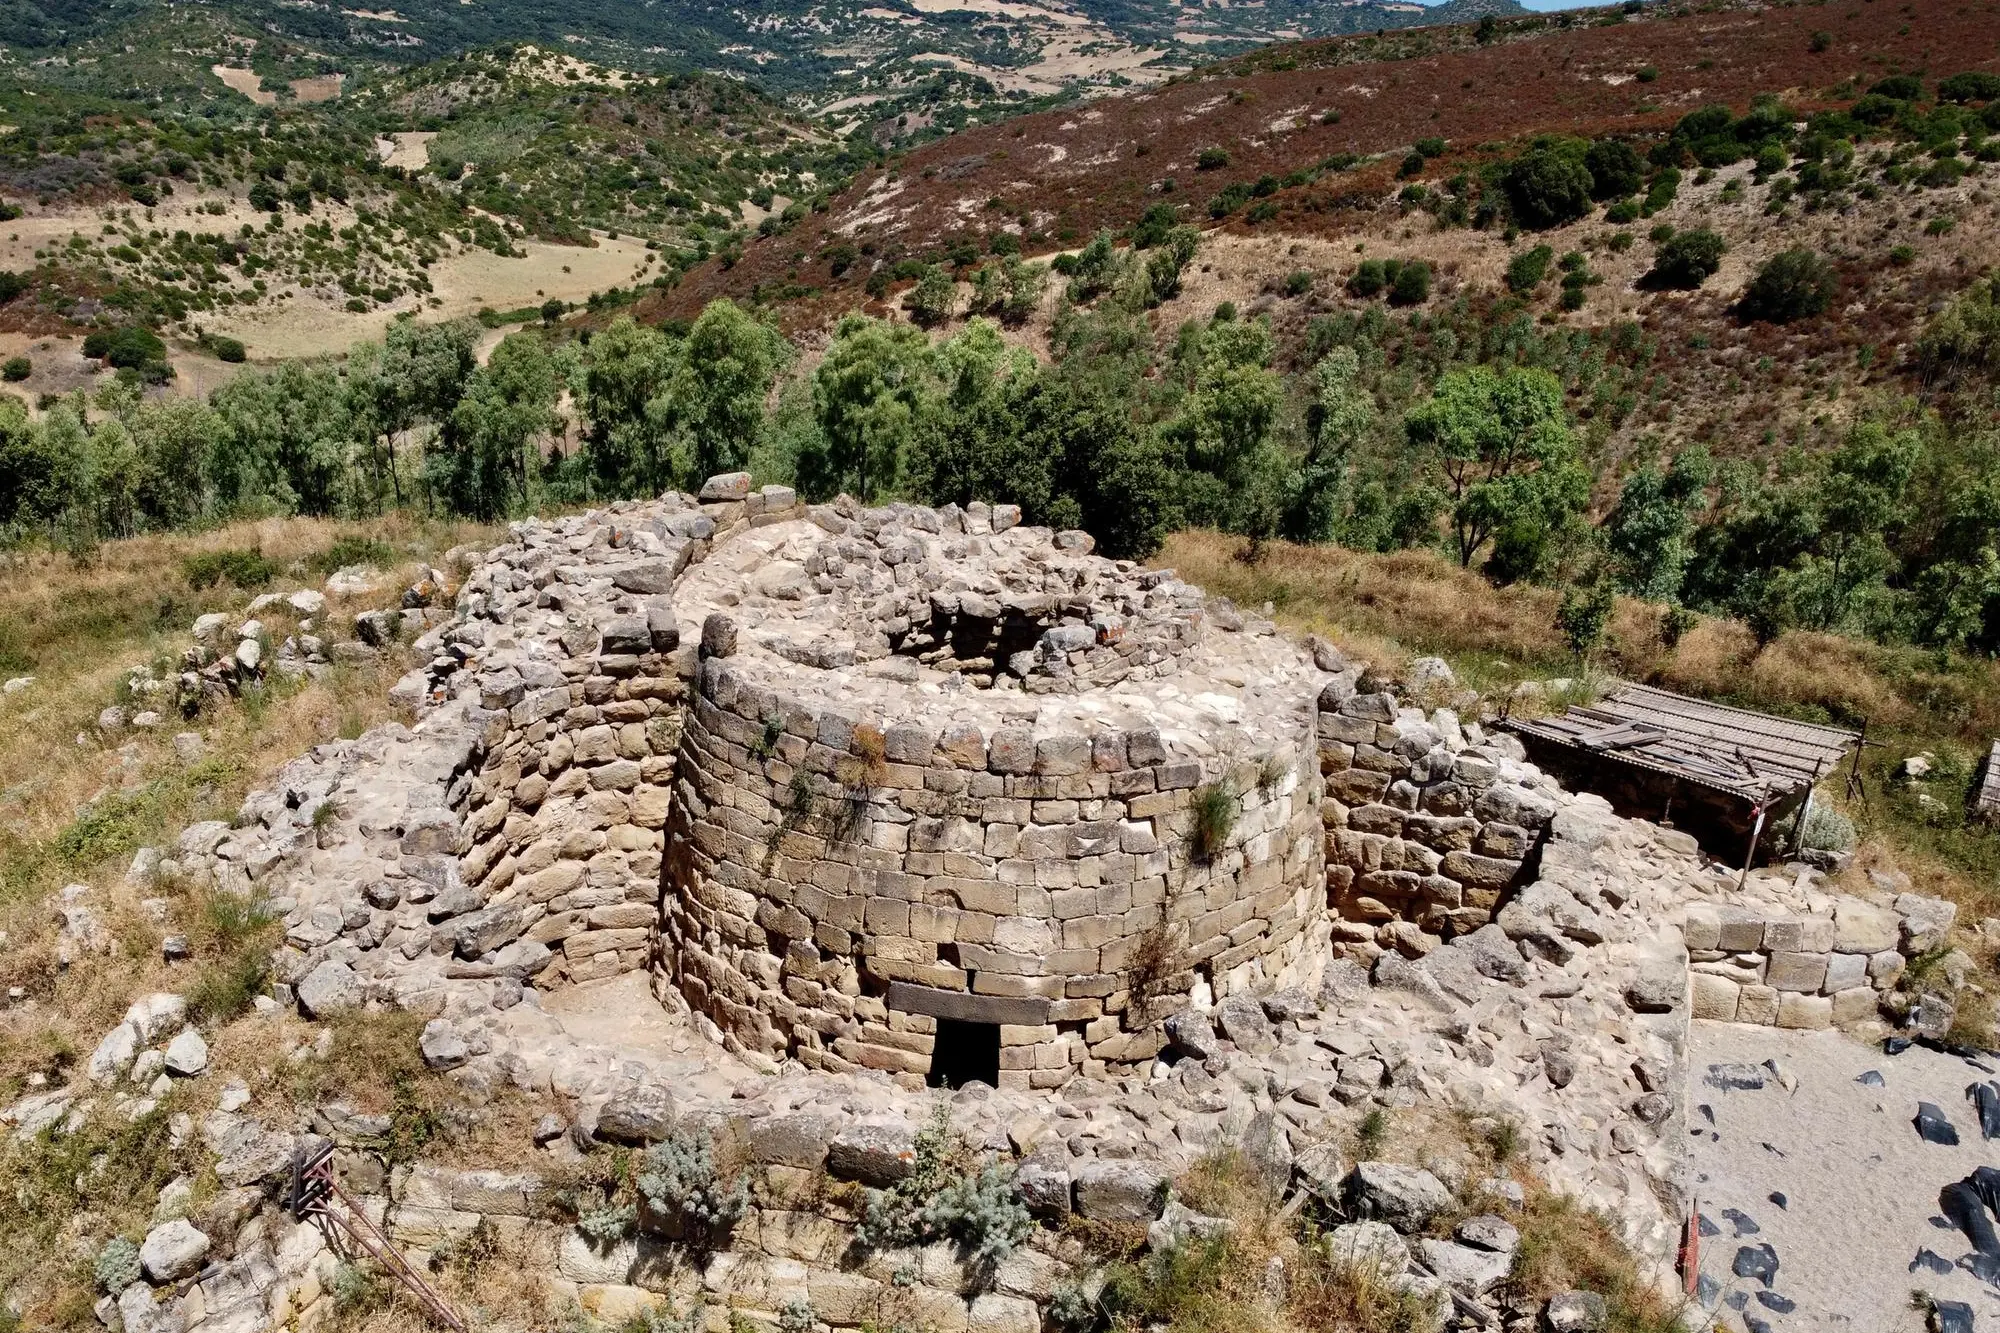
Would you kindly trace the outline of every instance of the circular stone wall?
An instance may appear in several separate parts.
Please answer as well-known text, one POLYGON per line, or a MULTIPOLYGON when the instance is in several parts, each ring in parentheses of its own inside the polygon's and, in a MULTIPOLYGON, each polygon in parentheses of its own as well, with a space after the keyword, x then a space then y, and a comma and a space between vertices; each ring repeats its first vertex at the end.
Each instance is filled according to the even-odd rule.
POLYGON ((703 625, 703 654, 685 716, 663 872, 659 973, 740 1047, 831 1069, 882 1068, 905 1078, 976 1076, 982 1060, 1008 1085, 1054 1086, 1074 1075, 1149 1060, 1162 1045, 1157 1024, 1201 986, 1214 993, 1310 980, 1326 918, 1313 705, 1323 677, 1299 647, 1163 572, 1093 555, 1088 535, 1014 526, 1017 510, 829 507, 731 537, 675 587, 680 622, 703 625))

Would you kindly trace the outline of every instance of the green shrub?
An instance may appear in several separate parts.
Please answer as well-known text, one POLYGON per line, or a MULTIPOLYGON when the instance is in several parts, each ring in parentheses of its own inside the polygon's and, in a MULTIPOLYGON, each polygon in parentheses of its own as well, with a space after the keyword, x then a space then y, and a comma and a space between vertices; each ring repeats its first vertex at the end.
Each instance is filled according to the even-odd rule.
POLYGON ((1386 284, 1383 261, 1375 258, 1362 261, 1347 283, 1347 290, 1354 296, 1365 299, 1379 294, 1386 284))
POLYGON ((1725 240, 1713 230, 1699 228, 1675 233, 1657 251, 1649 276, 1657 285, 1688 290, 1697 289, 1719 269, 1721 259, 1727 248, 1725 240))
POLYGON ((1431 273, 1427 264, 1419 261, 1408 261, 1402 265, 1391 288, 1389 300, 1393 306, 1410 306, 1420 304, 1429 297, 1431 284, 1431 273))
POLYGON ((1608 207, 1605 214, 1605 220, 1612 225, 1624 225, 1636 221, 1640 215, 1640 202, 1635 199, 1626 199, 1615 203, 1608 207))
POLYGON ((1554 256, 1553 248, 1544 244, 1515 255, 1509 264, 1506 273, 1506 283, 1509 290, 1517 295, 1525 295, 1533 291, 1544 279, 1554 256))
POLYGON ((182 558, 182 575, 190 588, 198 590, 227 583, 245 591, 268 585, 279 574, 279 567, 255 548, 226 548, 218 551, 196 553, 182 558))
POLYGON ((1817 252, 1802 246, 1779 253, 1766 262, 1746 290, 1741 303, 1742 312, 1749 318, 1781 323, 1821 313, 1827 308, 1838 289, 1838 281, 1831 264, 1817 252))
POLYGON ((1283 284, 1284 293, 1291 297, 1302 296, 1311 290, 1314 282, 1314 274, 1309 270, 1297 270, 1287 275, 1283 284))
POLYGON ((1447 146, 1446 140, 1441 137, 1432 136, 1417 139, 1413 146, 1415 151, 1427 158, 1434 158, 1442 156, 1446 152, 1447 146))
POLYGON ((139 1248, 134 1242, 122 1235, 108 1241, 98 1253, 94 1266, 94 1274, 99 1290, 114 1296, 142 1278, 139 1248))
POLYGON ((210 347, 218 359, 226 363, 241 363, 246 360, 247 350, 244 343, 236 338, 219 335, 210 337, 209 343, 210 347))
POLYGON ((1899 244, 1892 247, 1888 253, 1888 257, 1891 264, 1897 267, 1906 267, 1913 263, 1917 256, 1917 251, 1913 246, 1906 244, 1899 244))
POLYGON ((306 558, 305 563, 309 570, 323 577, 343 568, 359 565, 388 566, 396 563, 398 557, 394 549, 378 539, 353 535, 342 535, 324 550, 306 558))
POLYGON ((1412 177, 1422 172, 1427 161, 1421 152, 1411 152, 1403 160, 1399 167, 1398 176, 1402 178, 1412 177))
POLYGON ((6 360, 4 365, 0 365, 0 379, 17 383, 28 379, 32 372, 32 362, 26 355, 17 355, 6 360))
POLYGON ((1922 99, 1923 91, 1921 80, 1916 75, 1899 74, 1886 77, 1878 81, 1867 90, 1869 94, 1903 101, 1916 101, 1922 99))
POLYGON ((1941 102, 1963 103, 2000 100, 2000 75, 1982 71, 1969 71, 1947 77, 1938 84, 1937 95, 1941 102))
POLYGON ((1227 150, 1217 146, 1205 148, 1199 151, 1196 157, 1197 170, 1205 171, 1222 168, 1229 164, 1230 156, 1227 150))
POLYGON ((1645 181, 1645 163, 1633 146, 1621 140, 1606 138, 1591 142, 1582 160, 1592 180, 1591 195, 1598 200, 1620 199, 1635 194, 1645 181))
POLYGON ((636 1204, 628 1203, 584 1211, 578 1217, 577 1228, 595 1249, 602 1251, 609 1250, 630 1233, 637 1222, 638 1212, 636 1204))

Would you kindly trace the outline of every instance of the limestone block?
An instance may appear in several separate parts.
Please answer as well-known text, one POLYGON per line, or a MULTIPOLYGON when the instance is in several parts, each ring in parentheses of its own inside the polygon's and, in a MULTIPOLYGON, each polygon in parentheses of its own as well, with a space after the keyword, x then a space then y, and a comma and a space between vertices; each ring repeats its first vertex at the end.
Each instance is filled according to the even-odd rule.
POLYGON ((1762 948, 1765 922, 1761 915, 1733 906, 1725 906, 1719 909, 1720 924, 1717 943, 1713 946, 1732 953, 1757 950, 1762 948))
POLYGON ((1836 992, 1831 997, 1831 1021, 1833 1025, 1844 1027, 1876 1018, 1879 1014, 1879 996, 1873 988, 1865 984, 1836 992))
POLYGON ((1795 918, 1775 918, 1766 920, 1761 948, 1774 954, 1782 952, 1796 953, 1804 950, 1803 940, 1804 930, 1803 923, 1795 918))
POLYGON ((1716 950, 1720 948, 1721 920, 1714 907, 1704 904, 1696 904, 1688 907, 1683 920, 1682 928, 1685 945, 1690 951, 1703 950, 1716 950))
POLYGON ((1831 995, 1857 987, 1867 987, 1870 958, 1866 955, 1837 953, 1828 956, 1828 965, 1821 989, 1822 993, 1831 995))
POLYGON ((1899 951, 1887 950, 1869 956, 1867 974, 1871 985, 1879 989, 1892 989, 1900 978, 1906 967, 1906 961, 1899 951))
POLYGON ((1777 1021, 1779 1006, 1779 992, 1767 985, 1743 986, 1739 994, 1736 1021, 1764 1025, 1772 1025, 1777 1021))
POLYGON ((1766 980, 1768 985, 1780 991, 1812 993, 1819 991, 1827 977, 1828 955, 1787 952, 1773 952, 1771 956, 1766 980))
POLYGON ((1835 908, 1836 952, 1872 954, 1898 947, 1902 936, 1901 921, 1894 912, 1854 899, 1842 899, 1835 908))
POLYGON ((968 1329, 975 1333, 1037 1333, 1041 1327, 1040 1315, 1034 1301, 987 1291, 974 1298, 968 1308, 968 1329))
POLYGON ((1780 997, 1777 1027, 1813 1030, 1826 1028, 1832 1024, 1833 1001, 1828 997, 1786 991, 1780 997))
POLYGON ((1738 1017, 1739 999, 1742 989, 1738 983, 1723 977, 1697 972, 1692 977, 1693 986, 1692 1017, 1720 1021, 1735 1021, 1738 1017))

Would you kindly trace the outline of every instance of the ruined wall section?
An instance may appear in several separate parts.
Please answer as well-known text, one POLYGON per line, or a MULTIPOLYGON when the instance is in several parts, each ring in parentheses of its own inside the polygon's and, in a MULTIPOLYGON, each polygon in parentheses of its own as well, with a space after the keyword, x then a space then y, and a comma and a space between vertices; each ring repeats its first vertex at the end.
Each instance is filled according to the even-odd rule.
POLYGON ((683 642, 670 592, 685 570, 742 527, 792 517, 796 501, 787 487, 748 493, 746 477, 705 488, 706 502, 672 494, 656 502, 614 505, 590 521, 515 524, 512 542, 490 552, 461 589, 454 641, 480 655, 479 696, 487 717, 483 758, 464 796, 456 801, 458 873, 466 897, 499 916, 480 943, 508 935, 549 949, 539 985, 589 981, 645 967, 649 963, 687 682, 697 662, 693 641, 683 642))
POLYGON ((1324 783, 1328 898, 1352 934, 1376 933, 1391 947, 1400 922, 1442 939, 1470 933, 1491 921, 1506 896, 1529 878, 1534 851, 1559 806, 1562 792, 1552 779, 1528 762, 1517 738, 1462 721, 1453 709, 1412 707, 1360 669, 1327 657, 1333 650, 1321 644, 1322 664, 1337 670, 1318 698, 1318 759, 1324 783))

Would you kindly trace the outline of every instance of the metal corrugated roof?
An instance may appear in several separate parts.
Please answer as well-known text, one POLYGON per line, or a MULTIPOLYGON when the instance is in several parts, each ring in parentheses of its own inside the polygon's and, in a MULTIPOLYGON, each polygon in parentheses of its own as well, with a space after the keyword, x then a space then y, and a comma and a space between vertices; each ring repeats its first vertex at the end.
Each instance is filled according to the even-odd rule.
POLYGON ((1663 773, 1757 803, 1802 790, 1835 766, 1861 738, 1855 731, 1783 718, 1696 699, 1641 685, 1623 685, 1592 707, 1572 707, 1560 716, 1508 722, 1517 733, 1663 773))

